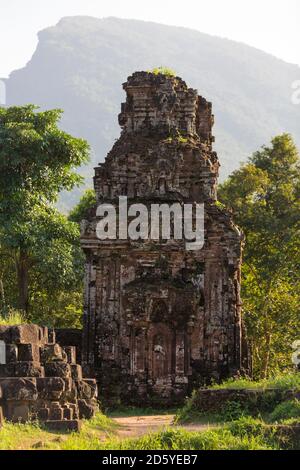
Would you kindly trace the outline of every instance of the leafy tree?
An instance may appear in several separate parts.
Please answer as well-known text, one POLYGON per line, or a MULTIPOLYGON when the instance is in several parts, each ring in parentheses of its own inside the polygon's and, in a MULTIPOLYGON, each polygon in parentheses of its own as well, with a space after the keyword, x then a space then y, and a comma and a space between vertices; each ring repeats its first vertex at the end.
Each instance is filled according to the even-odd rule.
MULTIPOLYGON (((0 246, 2 286, 10 286, 12 279, 18 292, 17 307, 29 316, 30 297, 38 286, 47 286, 47 290, 55 290, 59 284, 61 289, 74 285, 76 274, 72 252, 79 239, 78 226, 70 221, 56 210, 53 205, 57 200, 58 194, 61 190, 69 190, 81 183, 81 177, 75 172, 75 168, 88 160, 89 147, 85 141, 71 136, 58 128, 58 121, 61 114, 60 110, 37 112, 36 106, 29 105, 21 107, 0 108, 0 246)), ((1 297, 5 300, 3 287, 1 297)))
POLYGON ((70 212, 69 216, 69 220, 70 220, 79 224, 86 217, 87 213, 96 203, 96 195, 94 190, 92 189, 87 189, 83 194, 79 202, 70 212))
POLYGON ((290 135, 284 134, 274 138, 269 147, 265 146, 253 155, 246 164, 232 174, 220 188, 219 194, 220 200, 233 212, 236 223, 245 231, 246 240, 244 256, 242 293, 244 305, 244 314, 253 355, 255 373, 263 377, 279 368, 291 365, 291 342, 300 337, 300 278, 299 274, 300 260, 300 163, 298 151, 290 135))

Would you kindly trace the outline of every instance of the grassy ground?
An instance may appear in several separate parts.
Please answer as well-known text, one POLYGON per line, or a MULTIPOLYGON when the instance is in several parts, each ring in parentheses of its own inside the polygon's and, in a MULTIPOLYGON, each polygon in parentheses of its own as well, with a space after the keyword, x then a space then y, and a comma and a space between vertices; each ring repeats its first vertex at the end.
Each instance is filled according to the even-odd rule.
POLYGON ((245 379, 235 380, 231 379, 220 385, 215 385, 209 388, 216 389, 265 389, 269 393, 262 409, 255 409, 250 402, 254 398, 249 396, 249 404, 245 398, 242 402, 231 401, 224 403, 219 412, 209 415, 202 413, 197 398, 197 392, 187 400, 185 406, 179 409, 175 418, 175 423, 181 424, 186 423, 209 422, 221 424, 221 428, 202 434, 200 441, 209 437, 208 445, 213 449, 223 448, 223 443, 228 448, 245 449, 248 445, 250 449, 300 449, 300 401, 295 398, 278 403, 271 389, 300 391, 300 373, 292 373, 278 376, 271 379, 255 382, 245 379))
MULTIPOLYGON (((249 396, 248 403, 245 397, 242 402, 233 401, 217 404, 218 412, 208 415, 207 412, 202 413, 199 403, 199 394, 196 390, 191 397, 187 399, 185 404, 182 408, 178 410, 175 421, 178 423, 199 422, 220 422, 222 423, 234 420, 244 416, 261 417, 268 422, 272 413, 278 405, 277 394, 272 390, 275 389, 284 393, 287 390, 291 390, 300 391, 300 373, 290 373, 276 376, 270 379, 255 382, 248 379, 243 378, 235 380, 230 379, 220 384, 208 387, 213 390, 227 389, 231 390, 256 389, 265 390, 266 392, 262 397, 261 403, 259 402, 255 403, 254 398, 249 396)), ((286 418, 291 417, 297 417, 300 415, 296 414, 291 416, 285 416, 286 418)), ((292 407, 296 413, 297 404, 292 407)))
POLYGON ((258 381, 254 381, 250 379, 244 378, 237 379, 231 378, 227 380, 220 384, 216 384, 210 387, 212 389, 270 389, 274 388, 283 390, 300 388, 300 373, 289 373, 285 374, 279 374, 271 378, 266 379, 258 381))
POLYGON ((107 414, 112 418, 118 417, 141 416, 163 415, 176 414, 177 410, 176 408, 167 408, 159 409, 147 407, 148 408, 137 407, 131 406, 133 407, 120 407, 117 409, 109 409, 107 410, 107 414))
POLYGON ((51 449, 55 450, 67 448, 71 449, 82 448, 97 444, 109 438, 115 434, 118 426, 109 418, 99 412, 92 420, 83 422, 82 430, 78 433, 59 433, 54 431, 50 431, 35 423, 29 424, 13 424, 5 422, 3 427, 0 431, 0 450, 4 450, 51 449))
POLYGON ((218 429, 199 432, 193 432, 183 429, 173 428, 169 428, 159 432, 153 433, 143 436, 138 439, 129 439, 121 441, 117 439, 113 438, 105 442, 99 449, 146 450, 263 450, 276 450, 281 448, 281 442, 273 437, 273 434, 265 431, 262 423, 255 423, 243 422, 240 420, 239 424, 235 422, 235 429, 231 424, 218 429), (255 432, 249 430, 249 423, 255 428, 255 432))
MULTIPOLYGON (((249 416, 247 404, 233 403, 219 416, 206 416, 198 412, 195 414, 193 408, 193 398, 191 398, 183 408, 177 412, 175 424, 137 437, 122 437, 122 433, 115 420, 119 417, 129 417, 136 416, 138 420, 143 415, 146 421, 146 416, 170 414, 170 410, 160 410, 130 408, 113 411, 109 417, 99 413, 91 421, 84 421, 82 429, 79 433, 59 433, 51 432, 36 424, 29 424, 25 425, 5 423, 0 432, 0 450, 25 449, 84 450, 136 450, 140 449, 151 450, 259 450, 300 449, 300 403, 297 399, 289 400, 275 405, 270 412, 256 416, 249 416), (190 422, 200 420, 204 424, 218 424, 220 425, 200 431, 177 425, 188 418, 190 422)), ((279 377, 263 382, 264 388, 280 387, 284 389, 299 388, 299 374, 292 374, 279 377)), ((249 382, 244 380, 234 381, 228 381, 222 386, 229 388, 249 388, 249 382)), ((252 388, 262 388, 262 383, 251 383, 252 388)))
POLYGON ((141 437, 132 439, 118 439, 114 424, 99 414, 92 422, 84 424, 83 430, 79 433, 65 434, 51 433, 35 425, 16 425, 6 424, 0 432, 0 449, 4 450, 14 449, 61 450, 185 450, 273 450, 298 448, 289 438, 277 432, 276 427, 266 424, 262 420, 244 417, 220 428, 201 432, 192 432, 184 429, 171 427, 157 432, 147 434, 141 437))

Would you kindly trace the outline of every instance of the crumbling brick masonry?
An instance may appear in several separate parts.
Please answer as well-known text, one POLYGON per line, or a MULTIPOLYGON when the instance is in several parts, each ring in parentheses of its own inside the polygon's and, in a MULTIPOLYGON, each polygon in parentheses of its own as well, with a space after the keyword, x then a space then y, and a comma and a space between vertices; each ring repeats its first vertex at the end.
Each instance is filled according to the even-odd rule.
POLYGON ((237 373, 242 368, 242 344, 240 278, 242 236, 229 215, 217 202, 217 182, 219 167, 217 155, 212 149, 212 134, 213 118, 211 104, 187 86, 181 78, 136 71, 123 86, 127 96, 119 117, 122 133, 107 156, 106 161, 95 169, 94 183, 98 204, 105 202, 118 206, 118 196, 128 196, 128 203, 142 203, 148 207, 153 203, 205 203, 205 244, 202 250, 188 251, 184 240, 99 240, 96 235, 96 207, 92 209, 83 222, 81 242, 86 256, 83 364, 98 380, 102 394, 109 401, 123 401, 133 403, 172 403, 181 401, 191 389, 214 379, 218 380, 237 373))
POLYGON ((0 326, 0 341, 4 347, 0 362, 0 410, 6 419, 15 422, 25 422, 36 419, 46 424, 48 428, 60 430, 79 430, 81 418, 91 418, 97 409, 97 386, 95 380, 83 378, 81 366, 76 363, 76 348, 72 346, 63 348, 56 343, 54 331, 45 327, 30 324, 17 326, 0 326))

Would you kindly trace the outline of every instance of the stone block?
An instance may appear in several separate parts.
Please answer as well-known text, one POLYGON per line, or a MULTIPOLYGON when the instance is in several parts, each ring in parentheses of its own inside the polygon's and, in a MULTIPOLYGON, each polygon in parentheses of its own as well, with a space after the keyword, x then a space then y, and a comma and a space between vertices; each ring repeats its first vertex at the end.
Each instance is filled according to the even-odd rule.
POLYGON ((75 382, 78 394, 78 398, 86 400, 86 399, 89 400, 93 398, 93 390, 91 386, 84 380, 77 380, 75 382))
POLYGON ((98 394, 98 388, 96 379, 90 379, 84 378, 83 381, 90 387, 91 391, 91 398, 96 398, 98 394))
POLYGON ((49 418, 49 408, 45 407, 46 408, 40 408, 37 412, 37 418, 39 421, 43 421, 43 422, 48 420, 49 418))
POLYGON ((79 399, 78 402, 79 411, 79 415, 80 419, 91 419, 94 415, 97 409, 97 405, 87 401, 88 400, 79 399))
POLYGON ((73 409, 68 406, 64 406, 63 409, 63 419, 70 420, 74 419, 73 418, 73 409))
POLYGON ((15 365, 13 364, 0 364, 0 378, 13 377, 15 376, 15 365))
POLYGON ((14 344, 6 344, 6 360, 7 364, 11 364, 17 362, 18 358, 18 349, 16 345, 14 344))
POLYGON ((36 381, 39 398, 47 400, 59 400, 65 392, 65 383, 63 379, 59 377, 46 377, 42 378, 37 378, 36 381))
POLYGON ((11 327, 9 326, 0 325, 0 340, 4 341, 6 343, 11 343, 11 327))
POLYGON ((76 380, 82 380, 82 369, 80 365, 74 364, 72 364, 70 365, 71 369, 71 374, 73 379, 76 380))
POLYGON ((49 343, 48 327, 40 327, 40 339, 41 345, 44 345, 49 343))
POLYGON ((40 359, 43 364, 45 363, 59 361, 66 361, 67 359, 66 353, 63 350, 59 345, 55 343, 56 344, 47 344, 40 348, 40 359))
POLYGON ((72 364, 76 364, 76 347, 74 346, 65 346, 63 349, 65 352, 67 356, 67 359, 68 363, 72 364))
POLYGON ((38 394, 36 384, 36 380, 33 378, 5 378, 7 379, 2 378, 0 381, 0 387, 2 388, 3 396, 4 400, 34 401, 38 399, 38 394))
POLYGON ((56 403, 52 403, 52 404, 49 411, 49 418, 50 420, 59 421, 63 419, 63 409, 58 402, 56 403))
POLYGON ((16 347, 18 347, 18 361, 23 361, 27 362, 29 361, 38 363, 39 361, 40 363, 40 350, 39 345, 31 343, 27 344, 20 344, 16 347))
POLYGON ((24 324, 26 325, 22 325, 14 326, 10 327, 11 331, 11 343, 20 344, 26 344, 30 343, 39 344, 40 340, 40 329, 37 325, 31 324, 24 324))
POLYGON ((57 421, 53 420, 49 420, 44 423, 46 427, 50 430, 57 431, 62 431, 79 432, 81 428, 82 424, 79 420, 75 419, 73 420, 61 420, 57 421))
POLYGON ((61 362, 57 361, 58 362, 50 362, 45 364, 45 373, 47 377, 58 377, 67 378, 71 377, 71 369, 69 364, 65 362, 61 362))
POLYGON ((56 342, 56 335, 54 329, 49 329, 48 332, 48 338, 49 344, 55 344, 56 342))
POLYGON ((24 401, 18 401, 20 400, 11 402, 7 402, 5 406, 5 412, 7 419, 13 422, 14 423, 26 423, 31 417, 30 407, 28 402, 24 401))
POLYGON ((63 396, 63 398, 67 401, 71 401, 71 402, 75 401, 78 397, 78 393, 77 388, 72 378, 70 381, 70 387, 67 388, 63 396))
POLYGON ((78 405, 74 403, 70 403, 69 406, 71 410, 72 408, 73 415, 73 419, 79 419, 79 412, 78 405))
POLYGON ((43 377, 45 376, 44 367, 39 364, 41 363, 37 362, 33 362, 30 361, 26 362, 18 362, 14 365, 15 371, 15 377, 43 377))

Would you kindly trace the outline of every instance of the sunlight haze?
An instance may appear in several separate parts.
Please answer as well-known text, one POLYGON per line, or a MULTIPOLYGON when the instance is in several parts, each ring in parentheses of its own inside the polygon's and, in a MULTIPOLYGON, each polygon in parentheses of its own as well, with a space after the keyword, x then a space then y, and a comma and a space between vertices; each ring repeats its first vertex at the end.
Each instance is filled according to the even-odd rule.
POLYGON ((1 42, 0 57, 0 77, 7 77, 13 70, 23 67, 30 59, 37 45, 37 32, 45 28, 54 25, 64 16, 86 15, 101 18, 111 16, 149 21, 191 28, 206 33, 242 42, 263 50, 291 63, 300 64, 300 32, 299 28, 300 10, 300 0, 254 0, 250 1, 230 0, 213 0, 209 2, 201 0, 188 0, 184 3, 171 0, 152 0, 151 2, 132 0, 125 2, 121 0, 25 0, 0 0, 0 38, 1 42))

